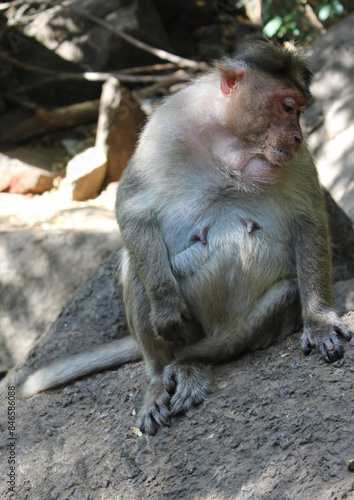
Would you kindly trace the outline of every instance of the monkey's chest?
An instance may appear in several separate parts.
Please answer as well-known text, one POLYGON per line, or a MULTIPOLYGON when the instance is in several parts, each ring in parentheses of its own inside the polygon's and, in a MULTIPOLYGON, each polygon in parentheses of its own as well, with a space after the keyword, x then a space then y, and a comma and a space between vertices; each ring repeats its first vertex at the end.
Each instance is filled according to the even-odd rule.
POLYGON ((185 247, 171 256, 172 269, 178 280, 185 281, 198 281, 201 287, 204 282, 215 283, 229 292, 236 286, 242 286, 250 289, 254 287, 261 288, 267 288, 277 281, 294 274, 294 256, 291 233, 286 220, 281 217, 276 218, 273 214, 264 213, 239 209, 235 209, 200 221, 186 231, 185 247))

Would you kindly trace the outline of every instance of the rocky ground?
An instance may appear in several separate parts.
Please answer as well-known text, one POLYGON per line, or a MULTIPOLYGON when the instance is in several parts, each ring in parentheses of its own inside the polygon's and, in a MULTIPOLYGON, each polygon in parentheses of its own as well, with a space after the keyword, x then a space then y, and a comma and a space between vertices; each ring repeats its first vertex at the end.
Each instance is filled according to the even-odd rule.
POLYGON ((174 419, 171 428, 162 429, 155 437, 136 436, 132 429, 146 383, 142 365, 126 366, 120 372, 107 373, 81 381, 66 389, 35 398, 18 406, 19 424, 19 454, 21 471, 18 480, 19 498, 156 499, 287 499, 349 499, 354 497, 354 475, 348 469, 348 461, 353 458, 354 443, 353 408, 354 350, 350 346, 345 361, 332 366, 326 365, 316 357, 304 358, 299 353, 298 338, 278 346, 247 356, 236 362, 215 369, 215 380, 206 403, 183 416, 174 419), (21 423, 22 411, 34 416, 26 430, 21 423), (92 383, 100 386, 99 396, 92 397, 92 383))
MULTIPOLYGON (((163 428, 154 436, 139 435, 135 429, 136 417, 146 385, 143 363, 129 364, 119 369, 91 376, 61 388, 16 403, 16 494, 9 494, 6 498, 27 499, 158 499, 306 499, 351 499, 354 494, 354 475, 349 469, 349 461, 354 458, 354 395, 353 390, 354 356, 353 344, 348 344, 344 359, 330 365, 321 360, 317 352, 306 357, 301 354, 298 334, 266 350, 248 354, 231 363, 214 367, 214 380, 206 402, 182 416, 173 418, 171 428, 163 428)), ((19 364, 0 384, 0 397, 4 403, 11 387, 19 387, 25 376, 52 360, 122 336, 126 331, 120 295, 114 276, 118 257, 114 253, 65 308, 45 336, 41 338, 25 361, 19 364)), ((3 478, 9 471, 9 429, 4 425, 0 466, 3 478)), ((354 331, 354 313, 348 313, 343 320, 354 331)), ((1 483, 1 495, 6 495, 7 483, 1 483)))
POLYGON ((113 208, 115 201, 116 183, 112 183, 98 198, 85 202, 74 202, 61 190, 55 189, 42 195, 26 196, 16 194, 0 193, 0 345, 0 372, 5 372, 24 357, 40 336, 45 333, 62 308, 78 289, 95 271, 99 265, 121 243, 113 208))

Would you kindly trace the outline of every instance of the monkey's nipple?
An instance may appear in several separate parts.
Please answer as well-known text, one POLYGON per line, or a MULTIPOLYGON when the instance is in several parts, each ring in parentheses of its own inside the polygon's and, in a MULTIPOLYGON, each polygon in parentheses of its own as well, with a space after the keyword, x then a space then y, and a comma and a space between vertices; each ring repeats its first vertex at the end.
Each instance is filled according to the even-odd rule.
POLYGON ((244 218, 241 218, 241 223, 245 226, 248 233, 250 234, 255 231, 261 229, 261 226, 256 222, 246 217, 242 217, 244 218))
POLYGON ((198 230, 192 237, 192 241, 199 241, 204 245, 208 244, 207 243, 207 236, 209 229, 209 227, 208 226, 204 226, 198 230))

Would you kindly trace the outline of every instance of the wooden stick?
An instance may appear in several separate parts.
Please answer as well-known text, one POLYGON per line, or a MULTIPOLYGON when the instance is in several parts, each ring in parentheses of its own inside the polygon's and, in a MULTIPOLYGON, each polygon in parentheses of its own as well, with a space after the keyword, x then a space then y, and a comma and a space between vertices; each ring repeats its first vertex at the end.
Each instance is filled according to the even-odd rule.
MULTIPOLYGON (((44 80, 28 86, 13 90, 12 93, 19 93, 27 91, 52 81, 60 81, 74 79, 85 79, 89 81, 103 81, 107 80, 113 76, 122 82, 133 83, 152 83, 159 82, 163 83, 171 78, 178 82, 178 79, 185 80, 191 78, 191 75, 181 70, 168 75, 139 75, 127 74, 130 69, 120 71, 108 72, 60 72, 53 70, 40 67, 19 61, 0 50, 0 58, 4 59, 12 64, 22 68, 28 71, 39 73, 52 76, 44 80)), ((176 68, 176 64, 168 64, 164 65, 155 65, 143 67, 131 68, 131 73, 140 72, 145 69, 149 69, 153 70, 155 66, 161 69, 166 66, 176 68)))
POLYGON ((46 110, 42 108, 38 108, 33 116, 22 121, 18 124, 10 128, 0 132, 0 145, 6 146, 19 143, 30 138, 49 132, 65 128, 74 127, 80 124, 94 122, 97 120, 99 107, 99 100, 94 100, 80 103, 69 106, 59 108, 52 110, 46 110))
POLYGON ((195 69, 204 70, 208 69, 208 65, 203 62, 199 63, 195 61, 177 56, 161 49, 156 48, 138 40, 122 31, 113 27, 107 22, 94 16, 84 9, 79 9, 64 2, 59 4, 65 8, 101 26, 133 45, 143 50, 152 54, 161 59, 169 61, 183 67, 187 67, 195 69))

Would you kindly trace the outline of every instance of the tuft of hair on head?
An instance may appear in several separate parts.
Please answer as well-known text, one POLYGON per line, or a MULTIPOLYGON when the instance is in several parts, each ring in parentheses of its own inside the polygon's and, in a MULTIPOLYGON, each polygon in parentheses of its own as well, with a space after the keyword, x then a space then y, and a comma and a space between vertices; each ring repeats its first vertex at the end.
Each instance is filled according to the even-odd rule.
POLYGON ((226 57, 217 63, 217 66, 227 68, 241 67, 246 69, 249 68, 254 71, 262 72, 270 76, 281 79, 291 85, 295 85, 305 96, 311 100, 310 86, 312 81, 313 75, 310 69, 309 64, 299 49, 292 45, 288 44, 285 46, 273 43, 266 38, 255 37, 243 43, 233 58, 226 57))

